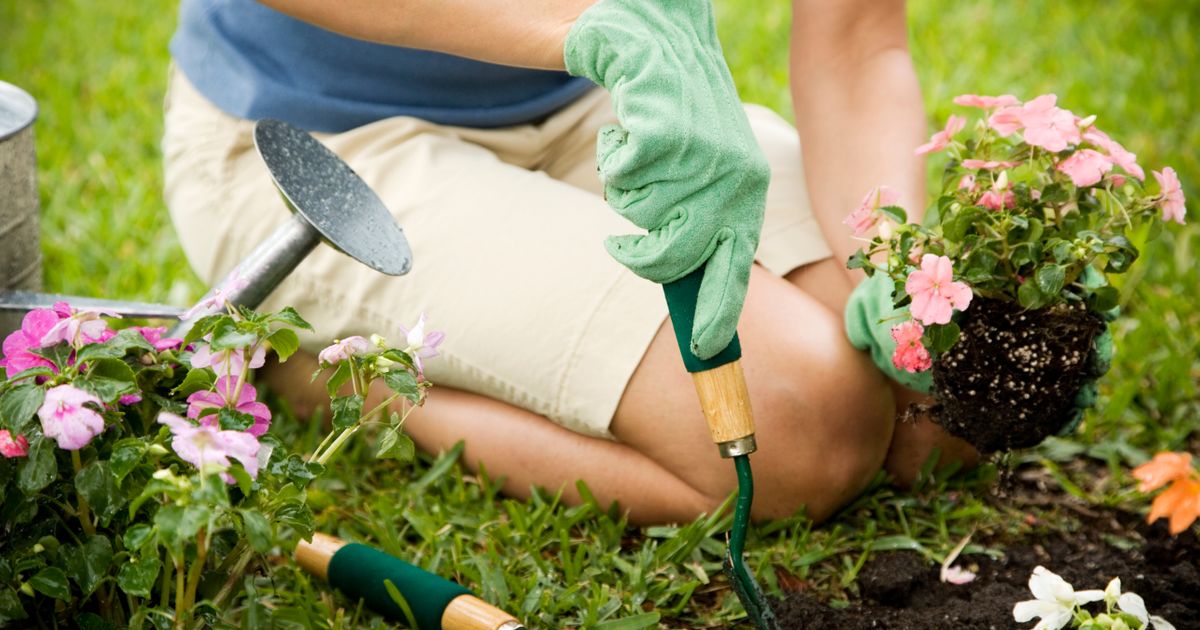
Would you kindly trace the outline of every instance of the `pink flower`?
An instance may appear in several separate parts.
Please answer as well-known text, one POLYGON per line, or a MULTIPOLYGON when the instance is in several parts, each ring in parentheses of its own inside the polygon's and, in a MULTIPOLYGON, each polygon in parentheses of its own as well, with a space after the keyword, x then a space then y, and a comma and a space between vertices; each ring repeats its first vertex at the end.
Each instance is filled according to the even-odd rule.
POLYGON ((75 347, 104 341, 116 334, 108 329, 108 324, 101 316, 120 318, 119 314, 109 310, 96 308, 86 308, 72 311, 70 316, 56 322, 43 336, 40 340, 40 347, 48 347, 64 341, 75 347))
POLYGON ((193 306, 179 316, 182 321, 186 321, 198 316, 206 315, 222 309, 233 295, 248 285, 248 281, 240 276, 236 269, 231 273, 227 282, 220 286, 215 287, 203 298, 193 306))
POLYGON ((14 438, 8 430, 0 430, 0 455, 6 458, 27 457, 29 444, 26 438, 22 435, 18 435, 14 438))
POLYGON ((1136 161, 1136 155, 1128 151, 1121 145, 1096 128, 1092 127, 1083 133, 1083 139, 1103 149, 1115 164, 1140 181, 1144 181, 1144 171, 1136 161))
POLYGON ((1110 171, 1113 165, 1109 157, 1091 149, 1082 149, 1072 154, 1056 166, 1056 170, 1067 174, 1077 187, 1088 187, 1100 182, 1104 174, 1110 171))
POLYGON ((993 189, 985 192, 980 198, 978 202, 979 205, 994 211, 999 211, 1005 208, 1012 208, 1015 204, 1015 194, 1011 191, 1000 192, 993 189))
POLYGON ((950 144, 952 135, 960 131, 965 125, 966 120, 964 117, 951 115, 948 119, 945 128, 941 131, 934 133, 929 142, 919 146, 915 151, 915 155, 921 155, 942 150, 950 144))
POLYGON ((249 383, 243 383, 240 393, 236 392, 238 382, 236 378, 231 376, 223 376, 217 380, 214 391, 199 391, 190 395, 187 400, 189 404, 186 416, 191 419, 198 419, 202 425, 217 425, 216 415, 212 414, 201 417, 201 411, 208 408, 229 408, 240 413, 244 413, 254 417, 254 424, 245 430, 252 435, 261 436, 270 425, 271 413, 266 405, 256 401, 257 390, 249 383))
POLYGON ((1020 105, 1020 101, 1014 95, 1004 95, 996 97, 990 96, 982 96, 970 94, 963 94, 952 99, 954 103, 961 106, 976 107, 984 109, 1020 105))
POLYGON ((98 412, 84 405, 89 402, 97 407, 102 407, 101 401, 93 395, 70 385, 59 385, 46 391, 44 401, 38 412, 45 437, 56 439, 59 447, 66 450, 79 450, 85 446, 104 429, 104 420, 98 412))
MULTIPOLYGON (((218 376, 229 376, 240 377, 244 368, 247 349, 239 348, 219 351, 214 353, 209 344, 198 344, 190 362, 193 368, 211 367, 218 376)), ((249 363, 249 369, 256 369, 265 365, 265 348, 259 344, 255 349, 249 363)))
POLYGON ((940 570, 939 578, 941 582, 957 585, 964 585, 975 580, 977 576, 974 572, 957 566, 943 566, 940 570))
POLYGON ((147 341, 153 345, 156 350, 161 351, 173 349, 177 348, 181 345, 183 340, 178 338, 163 337, 167 332, 167 327, 134 327, 147 341))
POLYGON ((925 254, 921 260, 921 268, 911 273, 906 281, 905 290, 913 298, 910 310, 914 318, 926 325, 949 323, 953 309, 966 310, 973 296, 970 287, 965 283, 953 281, 952 263, 948 257, 925 254))
POLYGON ((963 167, 969 169, 979 169, 990 170, 998 168, 1012 168, 1020 165, 1020 162, 1006 161, 997 161, 991 160, 987 161, 974 159, 966 159, 961 162, 963 167))
POLYGON ((863 199, 855 210, 843 220, 843 223, 851 227, 855 236, 860 236, 876 225, 884 217, 878 212, 878 208, 898 204, 900 196, 898 191, 886 185, 882 185, 871 190, 863 199))
POLYGON ((142 396, 139 394, 127 394, 121 396, 118 400, 118 405, 132 405, 138 403, 142 401, 142 396))
POLYGON ((1023 139, 1030 145, 1040 147, 1053 152, 1064 151, 1070 143, 1079 143, 1081 139, 1075 116, 1069 111, 1055 106, 1057 97, 1053 94, 1047 94, 1038 97, 1022 106, 1019 116, 1020 122, 1024 129, 1023 139))
POLYGON ((1180 224, 1184 224, 1185 208, 1185 200, 1180 181, 1172 167, 1165 167, 1161 172, 1151 171, 1160 186, 1162 198, 1161 205, 1163 210, 1164 220, 1173 220, 1180 224))
POLYGON ((40 341, 53 326, 62 318, 54 309, 35 309, 25 314, 20 330, 15 331, 6 337, 3 343, 4 358, 0 363, 6 368, 7 376, 11 378, 22 371, 36 367, 46 367, 57 371, 52 362, 30 351, 40 348, 40 341))
POLYGON ((425 326, 425 314, 423 313, 414 327, 410 329, 400 326, 401 333, 405 335, 407 346, 404 351, 410 355, 418 372, 418 376, 423 376, 423 360, 438 356, 437 348, 444 340, 444 333, 436 331, 426 334, 424 330, 425 326))
POLYGON ((988 121, 988 125, 990 126, 1002 136, 1007 136, 1021 129, 1023 125, 1020 116, 1022 109, 1020 106, 1007 106, 998 110, 989 116, 988 121))
POLYGON ((968 173, 963 175, 958 184, 958 189, 971 191, 975 189, 976 177, 972 174, 968 173))
POLYGON ((348 359, 352 356, 360 355, 367 352, 370 348, 370 344, 365 338, 355 335, 338 341, 322 350, 318 356, 320 365, 332 365, 348 359))
POLYGON ((913 373, 928 370, 932 365, 931 357, 927 349, 923 346, 922 339, 924 328, 921 324, 915 321, 910 320, 891 328, 891 336, 897 345, 892 357, 893 365, 898 369, 902 369, 913 373))
MULTIPOLYGON (((158 422, 168 426, 173 434, 172 447, 179 457, 195 466, 203 472, 227 470, 231 465, 229 458, 238 460, 251 478, 256 478, 259 467, 257 456, 260 446, 257 438, 247 432, 228 430, 221 430, 216 426, 204 424, 197 426, 178 416, 167 412, 161 412, 158 417, 158 422)), ((224 473, 223 477, 227 483, 232 483, 234 478, 224 473)))

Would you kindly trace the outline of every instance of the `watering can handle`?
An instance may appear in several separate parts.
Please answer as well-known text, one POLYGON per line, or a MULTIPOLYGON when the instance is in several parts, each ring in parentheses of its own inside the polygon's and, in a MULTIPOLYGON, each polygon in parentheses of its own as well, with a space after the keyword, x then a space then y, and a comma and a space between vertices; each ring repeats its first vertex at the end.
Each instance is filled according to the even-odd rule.
POLYGON ((732 457, 749 454, 756 450, 754 422, 746 383, 740 362, 741 352, 739 339, 736 334, 726 348, 710 359, 700 359, 691 352, 691 339, 698 294, 705 267, 701 267, 680 279, 663 285, 675 335, 686 369, 692 374, 697 393, 713 439, 723 457, 732 457))

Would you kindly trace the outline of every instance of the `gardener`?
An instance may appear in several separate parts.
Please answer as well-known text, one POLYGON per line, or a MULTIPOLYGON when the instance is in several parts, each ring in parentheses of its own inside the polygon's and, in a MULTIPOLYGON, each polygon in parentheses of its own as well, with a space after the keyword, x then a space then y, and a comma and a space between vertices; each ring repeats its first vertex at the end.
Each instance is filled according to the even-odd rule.
MULTIPOLYGON (((438 390, 406 426, 420 447, 434 452, 466 439, 465 461, 505 480, 505 491, 524 497, 534 483, 580 501, 574 481, 582 478, 601 502, 618 501, 634 522, 678 521, 712 509, 736 487, 732 467, 714 449, 669 327, 659 286, 708 261, 705 292, 722 297, 701 302, 692 343, 697 355, 713 355, 740 329, 760 448, 754 457, 758 516, 783 516, 805 505, 810 516, 822 520, 861 491, 881 467, 908 481, 936 446, 957 460, 973 453, 930 423, 896 423, 895 418, 917 395, 889 382, 843 334, 841 312, 859 276, 842 265, 855 246, 841 221, 863 192, 884 181, 903 192, 902 206, 923 207, 923 166, 912 154, 925 135, 921 101, 907 46, 902 0, 794 1, 791 58, 793 96, 804 156, 795 130, 771 111, 739 102, 714 31, 711 6, 702 0, 540 0, 502 4, 481 0, 363 0, 335 4, 322 0, 182 0, 166 109, 166 198, 185 251, 200 277, 215 282, 287 217, 252 144, 253 120, 272 116, 312 131, 376 190, 412 239, 415 265, 406 278, 386 277, 322 247, 286 280, 266 306, 294 305, 322 335, 305 341, 311 352, 336 337, 379 332, 389 337, 423 313, 448 336, 426 371, 438 390), (647 237, 603 237, 633 231, 630 221, 649 232, 647 237)), ((316 362, 311 355, 281 365, 270 378, 281 392, 303 391, 316 362)))

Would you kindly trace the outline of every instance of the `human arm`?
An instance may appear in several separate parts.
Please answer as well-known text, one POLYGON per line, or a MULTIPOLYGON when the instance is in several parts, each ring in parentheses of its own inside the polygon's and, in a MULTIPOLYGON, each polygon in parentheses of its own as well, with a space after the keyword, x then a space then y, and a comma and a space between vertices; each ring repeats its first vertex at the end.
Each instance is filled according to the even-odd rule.
MULTIPOLYGON (((859 245, 842 222, 870 189, 885 184, 901 192, 901 204, 912 219, 919 219, 925 204, 925 162, 912 151, 925 140, 926 130, 922 98, 908 48, 904 0, 794 0, 790 58, 792 93, 796 124, 801 136, 806 179, 814 212, 837 261, 844 263, 859 245)), ((845 270, 855 284, 863 277, 860 270, 845 270)))
POLYGON ((557 70, 564 70, 563 47, 567 34, 579 15, 597 0, 339 0, 258 0, 264 5, 301 20, 347 36, 379 43, 441 52, 493 63, 524 67, 557 70))

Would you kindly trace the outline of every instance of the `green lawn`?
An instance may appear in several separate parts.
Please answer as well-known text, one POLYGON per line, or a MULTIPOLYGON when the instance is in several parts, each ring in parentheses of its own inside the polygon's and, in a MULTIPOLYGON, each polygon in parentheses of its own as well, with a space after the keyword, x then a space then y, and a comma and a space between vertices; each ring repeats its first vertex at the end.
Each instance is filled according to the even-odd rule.
MULTIPOLYGON (((1200 2, 974 2, 931 0, 910 3, 913 51, 934 128, 949 114, 950 97, 963 92, 1015 94, 1024 98, 1055 91, 1066 108, 1099 115, 1099 124, 1134 152, 1147 169, 1171 165, 1178 171, 1193 210, 1190 225, 1168 229, 1154 242, 1139 242, 1145 256, 1122 286, 1124 317, 1115 327, 1118 350, 1113 370, 1102 382, 1102 402, 1075 437, 1014 455, 1018 462, 1046 468, 1068 491, 1093 504, 1141 507, 1126 470, 1159 449, 1196 448, 1200 434, 1200 313, 1194 301, 1200 286, 1200 156, 1200 84, 1190 69, 1200 62, 1200 2), (1107 464, 1111 474, 1099 479, 1082 477, 1063 462, 1089 457, 1107 464)), ((458 580, 537 627, 715 627, 737 620, 741 611, 718 569, 726 517, 681 526, 632 529, 599 505, 564 508, 549 494, 524 503, 501 498, 490 478, 465 474, 452 453, 411 466, 376 462, 361 448, 347 453, 344 466, 310 492, 311 502, 325 530, 376 541, 386 549, 458 580)), ((30 90, 42 105, 37 133, 48 290, 187 304, 204 289, 188 269, 162 204, 159 142, 168 39, 174 24, 174 6, 164 2, 0 2, 0 78, 30 90)), ((991 466, 970 475, 932 480, 913 493, 898 493, 881 484, 820 529, 800 516, 758 527, 748 547, 763 582, 775 589, 779 576, 803 580, 835 602, 854 595, 854 574, 873 550, 911 548, 938 560, 967 533, 1028 529, 1016 512, 985 498, 991 466)), ((785 59, 789 13, 785 2, 720 0, 722 37, 743 96, 790 116, 785 59)), ((290 627, 374 627, 382 623, 369 615, 336 610, 347 603, 286 566, 270 580, 245 578, 255 594, 226 616, 234 620, 268 615, 290 627)), ((1040 526, 1073 527, 1069 514, 1046 513, 1040 526)), ((295 439, 313 439, 294 427, 295 439)))

